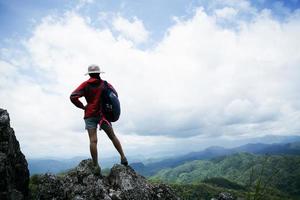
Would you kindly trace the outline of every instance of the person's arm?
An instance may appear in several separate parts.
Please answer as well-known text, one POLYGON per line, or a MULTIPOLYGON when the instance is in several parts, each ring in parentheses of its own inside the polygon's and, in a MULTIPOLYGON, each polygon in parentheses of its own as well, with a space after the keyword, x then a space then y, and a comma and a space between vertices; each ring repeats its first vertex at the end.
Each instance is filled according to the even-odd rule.
POLYGON ((84 89, 86 85, 85 82, 81 84, 78 88, 74 90, 70 96, 70 99, 71 101, 75 106, 84 110, 85 108, 85 107, 81 101, 78 99, 83 96, 84 96, 84 89))

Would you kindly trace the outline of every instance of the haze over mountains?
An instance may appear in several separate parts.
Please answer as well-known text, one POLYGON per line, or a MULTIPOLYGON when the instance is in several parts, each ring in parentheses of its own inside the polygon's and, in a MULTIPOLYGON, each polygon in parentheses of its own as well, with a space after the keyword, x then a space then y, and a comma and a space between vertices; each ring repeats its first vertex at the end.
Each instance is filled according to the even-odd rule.
MULTIPOLYGON (((128 158, 133 168, 143 175, 148 176, 154 175, 155 173, 164 168, 170 167, 174 167, 184 163, 188 161, 205 159, 209 159, 214 157, 233 154, 239 152, 245 152, 259 154, 296 154, 300 155, 300 136, 277 136, 270 135, 260 138, 253 138, 248 140, 250 143, 236 147, 230 148, 226 148, 219 146, 212 146, 201 151, 193 152, 186 154, 177 156, 153 159, 148 159, 141 156, 133 156, 128 158), (266 144, 269 143, 274 142, 271 144, 266 144)), ((87 157, 75 157, 68 159, 28 159, 30 173, 33 174, 49 172, 56 173, 69 169, 77 165, 81 160, 87 157)), ((115 163, 119 163, 119 158, 115 157, 108 158, 100 158, 100 162, 103 168, 107 168, 112 166, 115 163)))
POLYGON ((258 154, 262 154, 277 155, 281 154, 296 155, 300 155, 300 142, 284 143, 278 143, 270 144, 256 143, 243 145, 235 148, 228 149, 221 147, 216 147, 218 146, 208 148, 203 151, 197 152, 193 152, 186 155, 173 158, 166 159, 158 162, 150 163, 146 165, 142 163, 136 163, 130 164, 134 169, 140 173, 146 176, 151 176, 161 170, 165 168, 172 168, 180 165, 186 162, 196 160, 200 160, 209 159, 221 156, 227 155, 231 155, 235 153, 245 152, 249 153, 258 154))

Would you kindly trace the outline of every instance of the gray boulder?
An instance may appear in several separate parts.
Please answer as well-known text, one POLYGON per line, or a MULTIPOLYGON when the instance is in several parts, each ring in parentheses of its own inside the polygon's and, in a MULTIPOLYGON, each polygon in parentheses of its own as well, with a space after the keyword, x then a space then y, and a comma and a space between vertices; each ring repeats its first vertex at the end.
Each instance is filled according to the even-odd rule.
POLYGON ((235 199, 231 194, 226 192, 223 192, 219 194, 218 199, 219 200, 234 200, 235 199))
POLYGON ((70 199, 75 200, 88 199, 121 200, 175 200, 179 199, 168 186, 161 184, 151 184, 143 177, 139 175, 129 166, 125 167, 125 166, 116 164, 112 168, 110 174, 106 177, 97 176, 92 173, 92 159, 82 160, 77 167, 60 176, 51 174, 39 175, 36 179, 36 193, 34 196, 35 199, 70 199))
POLYGON ((29 189, 28 191, 29 178, 29 174, 28 165, 24 155, 20 150, 19 142, 17 140, 15 136, 14 131, 10 126, 10 120, 8 112, 5 110, 0 108, 0 200, 17 200, 28 199, 29 189))
POLYGON ((121 165, 114 165, 108 177, 111 189, 110 189, 113 194, 117 194, 115 199, 137 199, 141 200, 156 199, 179 199, 175 195, 171 188, 163 184, 151 184, 142 176, 138 174, 130 167, 125 167, 121 165))

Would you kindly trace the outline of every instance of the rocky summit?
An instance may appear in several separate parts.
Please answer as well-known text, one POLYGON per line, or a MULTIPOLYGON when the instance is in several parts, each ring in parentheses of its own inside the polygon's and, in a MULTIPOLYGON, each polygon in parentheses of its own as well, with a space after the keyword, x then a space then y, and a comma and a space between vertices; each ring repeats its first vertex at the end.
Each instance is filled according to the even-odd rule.
POLYGON ((38 175, 34 178, 35 192, 32 197, 34 199, 71 199, 75 200, 92 199, 115 200, 175 200, 179 199, 169 187, 163 184, 151 184, 142 176, 138 174, 129 166, 125 166, 117 164, 112 167, 109 175, 105 177, 94 175, 92 168, 92 159, 82 160, 78 166, 62 175, 56 175, 50 174, 38 175))
POLYGON ((15 136, 14 131, 10 126, 10 120, 8 112, 5 110, 0 108, 0 199, 3 200, 9 199, 16 200, 27 199, 29 194, 28 186, 29 180, 29 176, 28 165, 24 155, 20 150, 19 142, 17 140, 15 136))
POLYGON ((129 166, 117 165, 113 166, 108 176, 100 176, 93 173, 93 167, 91 159, 81 161, 78 166, 63 174, 56 175, 52 174, 36 175, 31 178, 31 182, 29 187, 29 176, 28 165, 24 155, 20 150, 20 147, 13 130, 10 126, 10 118, 7 111, 0 108, 0 200, 25 200, 30 199, 45 200, 49 199, 54 200, 66 199, 79 200, 99 199, 108 200, 174 200, 179 199, 169 187, 163 184, 151 184, 142 176, 138 174, 129 166))

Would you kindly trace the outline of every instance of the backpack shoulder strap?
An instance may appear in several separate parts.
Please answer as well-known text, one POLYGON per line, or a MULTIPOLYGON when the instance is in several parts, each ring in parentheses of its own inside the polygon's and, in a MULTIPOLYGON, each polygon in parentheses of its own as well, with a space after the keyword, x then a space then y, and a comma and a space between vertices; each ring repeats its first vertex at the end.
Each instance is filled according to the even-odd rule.
POLYGON ((108 84, 106 80, 104 80, 104 84, 105 88, 108 88, 108 84))

